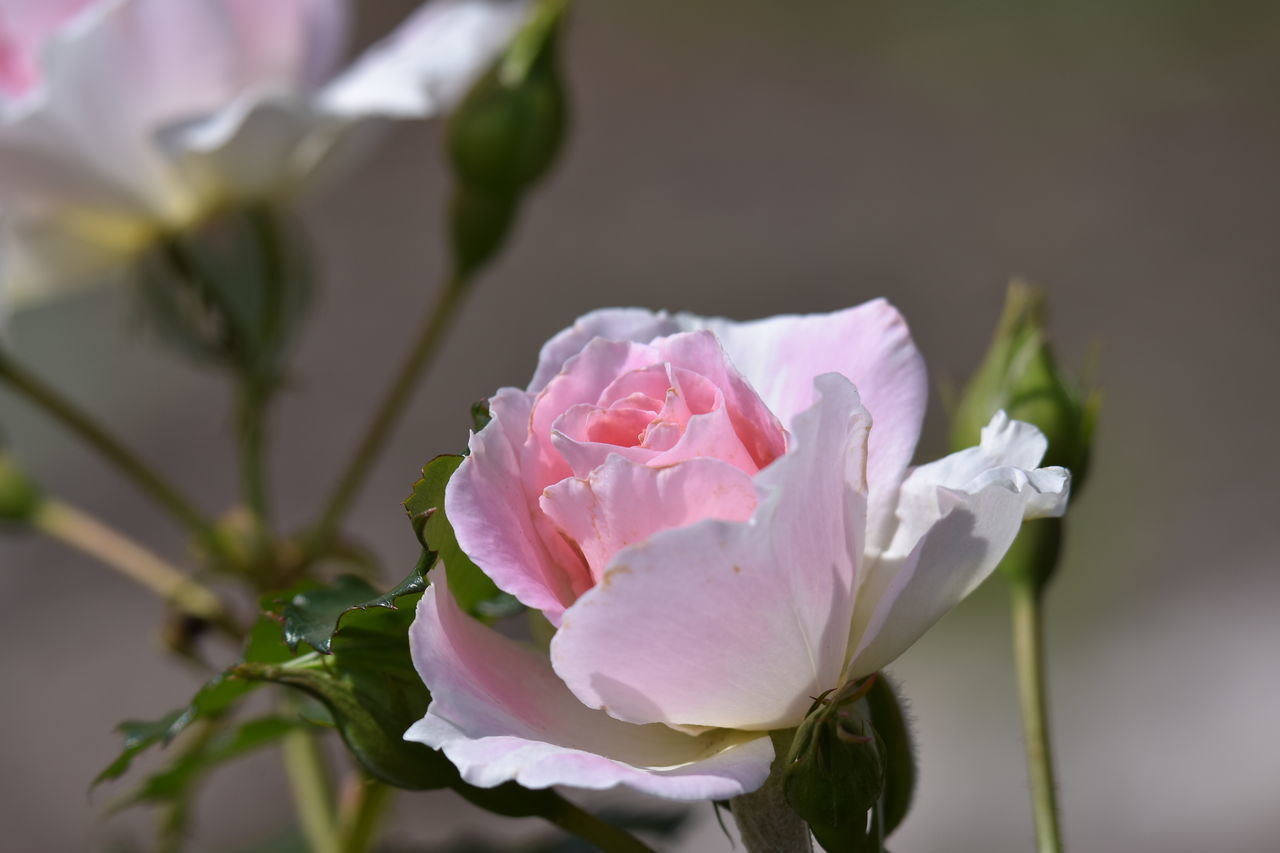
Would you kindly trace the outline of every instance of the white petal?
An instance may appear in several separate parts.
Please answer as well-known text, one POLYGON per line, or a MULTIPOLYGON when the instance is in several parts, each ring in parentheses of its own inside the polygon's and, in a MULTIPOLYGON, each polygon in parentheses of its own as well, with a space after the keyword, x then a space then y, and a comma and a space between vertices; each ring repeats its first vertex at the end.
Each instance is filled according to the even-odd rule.
POLYGON ((556 676, 544 655, 522 646, 460 612, 440 576, 424 595, 409 637, 415 666, 434 697, 425 718, 411 727, 404 737, 443 750, 469 783, 487 788, 512 780, 532 789, 560 784, 601 790, 622 784, 653 795, 686 800, 725 799, 757 788, 765 780, 774 754, 768 736, 719 731, 693 736, 662 726, 634 726, 583 706, 556 676))
POLYGON ((506 46, 524 21, 530 3, 526 0, 433 0, 412 15, 395 33, 366 52, 352 67, 338 76, 321 94, 322 109, 345 116, 384 115, 405 118, 426 118, 449 111, 506 46))
POLYGON ((866 573, 859 590, 851 637, 850 677, 866 675, 889 663, 916 641, 932 625, 986 579, 1012 544, 1023 519, 1062 514, 1069 494, 1070 475, 1064 468, 1034 468, 1044 453, 1044 437, 1031 425, 1011 421, 1000 412, 983 431, 982 444, 916 469, 903 484, 895 537, 888 551, 868 558, 866 573))

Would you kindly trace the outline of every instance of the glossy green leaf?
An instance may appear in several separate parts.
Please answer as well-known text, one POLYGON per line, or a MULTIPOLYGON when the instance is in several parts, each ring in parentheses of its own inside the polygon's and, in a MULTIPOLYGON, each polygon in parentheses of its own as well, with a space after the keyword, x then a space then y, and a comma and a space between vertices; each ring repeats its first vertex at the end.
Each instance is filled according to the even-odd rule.
POLYGON ((488 576, 460 549, 444 508, 444 494, 449 480, 464 460, 463 456, 443 455, 433 459, 423 469, 421 479, 414 484, 412 494, 403 502, 424 547, 447 566, 449 588, 460 607, 473 616, 490 619, 517 612, 521 607, 512 597, 502 593, 488 576))
POLYGON ((290 649, 296 650, 300 643, 306 643, 321 653, 327 654, 331 652, 333 638, 342 626, 345 617, 353 613, 374 608, 397 610, 396 598, 422 592, 426 585, 421 573, 416 570, 389 592, 380 595, 365 579, 349 575, 340 576, 331 586, 317 586, 295 593, 284 606, 282 612, 284 641, 290 649))
POLYGON ((407 641, 403 636, 397 641, 379 632, 360 629, 335 637, 333 656, 312 667, 246 663, 236 668, 238 677, 256 681, 268 681, 301 690, 324 703, 347 746, 367 772, 389 785, 416 790, 446 787, 454 782, 457 774, 444 755, 423 745, 402 740, 405 730, 424 715, 430 697, 408 659, 407 641))

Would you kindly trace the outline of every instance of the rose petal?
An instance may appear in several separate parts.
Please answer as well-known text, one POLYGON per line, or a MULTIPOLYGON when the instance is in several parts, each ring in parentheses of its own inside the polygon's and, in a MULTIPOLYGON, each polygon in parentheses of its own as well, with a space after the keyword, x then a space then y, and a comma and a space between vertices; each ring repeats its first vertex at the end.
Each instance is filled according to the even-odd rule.
POLYGON ((561 371, 568 360, 579 353, 595 338, 646 343, 658 337, 682 331, 681 323, 665 312, 655 312, 641 308, 609 308, 591 312, 577 319, 574 325, 559 332, 544 344, 540 353, 538 366, 528 387, 528 391, 540 391, 561 371))
POLYGON ((583 595, 564 616, 552 646, 553 667, 583 702, 629 722, 763 730, 797 725, 818 693, 837 684, 846 652, 856 563, 865 521, 865 446, 870 419, 848 379, 831 375, 818 378, 819 400, 794 420, 794 445, 786 455, 756 477, 762 500, 750 522, 705 521, 659 534, 618 554, 606 570, 605 580, 583 595))
POLYGON ((402 118, 425 118, 441 114, 452 108, 510 41, 525 20, 530 0, 432 0, 407 19, 393 35, 373 46, 325 89, 320 98, 321 107, 330 113, 350 117, 381 115, 402 118))
POLYGON ((490 402, 491 422, 470 440, 470 456, 458 467, 446 490, 446 509, 461 549, 501 588, 529 607, 541 610, 554 623, 558 623, 561 613, 591 581, 583 565, 580 578, 573 573, 576 558, 551 552, 534 515, 536 508, 519 476, 521 455, 532 402, 527 393, 511 388, 501 390, 490 402))
POLYGON ((584 479, 571 478, 546 489, 541 500, 542 510, 580 547, 598 583, 610 559, 624 548, 642 541, 659 531, 681 527, 709 518, 740 522, 749 519, 759 500, 751 478, 736 467, 716 459, 695 459, 658 470, 614 455, 584 479))
POLYGON ((1044 437, 1033 427, 998 413, 983 431, 981 444, 916 469, 903 484, 897 531, 889 551, 869 559, 854 613, 850 677, 868 675, 899 656, 942 616, 985 580, 1011 545, 1024 519, 1061 514, 1065 509, 1070 483, 1070 473, 1061 468, 1034 469, 1045 449, 1044 437))
POLYGON ((891 515, 898 485, 913 455, 923 421, 928 394, 925 365, 898 310, 881 299, 829 314, 787 315, 747 322, 685 314, 671 315, 637 308, 600 310, 583 316, 544 345, 530 389, 535 391, 549 381, 563 363, 597 337, 645 342, 681 331, 708 329, 716 334, 732 362, 784 426, 811 402, 814 377, 832 371, 850 378, 873 417, 868 466, 870 530, 876 531, 891 515))
POLYGON ((544 655, 522 646, 460 612, 441 575, 425 593, 410 632, 410 646, 416 668, 434 697, 426 716, 407 731, 405 737, 443 750, 469 783, 487 788, 512 780, 531 789, 561 784, 600 790, 622 784, 653 795, 685 800, 726 799, 758 788, 766 777, 774 754, 769 737, 721 730, 692 737, 663 726, 634 726, 583 706, 556 676, 544 655))
MULTIPOLYGON (((777 412, 767 405, 731 361, 721 343, 712 332, 694 332, 657 339, 652 344, 663 361, 694 372, 704 377, 724 394, 724 407, 740 440, 759 468, 763 468, 786 451, 785 432, 777 412)), ((816 374, 802 380, 811 387, 816 374)))

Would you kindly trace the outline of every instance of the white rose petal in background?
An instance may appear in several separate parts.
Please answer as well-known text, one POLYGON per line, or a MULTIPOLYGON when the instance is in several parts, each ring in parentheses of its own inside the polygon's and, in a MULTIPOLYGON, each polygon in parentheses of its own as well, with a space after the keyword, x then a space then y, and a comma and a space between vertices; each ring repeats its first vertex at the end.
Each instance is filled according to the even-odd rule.
POLYGON ((350 9, 346 0, 6 0, 0 7, 0 289, 0 309, 105 277, 163 229, 186 227, 222 205, 288 195, 315 178, 351 130, 382 117, 427 118, 447 110, 511 39, 529 6, 527 0, 433 0, 345 71, 336 70, 347 37, 350 9))

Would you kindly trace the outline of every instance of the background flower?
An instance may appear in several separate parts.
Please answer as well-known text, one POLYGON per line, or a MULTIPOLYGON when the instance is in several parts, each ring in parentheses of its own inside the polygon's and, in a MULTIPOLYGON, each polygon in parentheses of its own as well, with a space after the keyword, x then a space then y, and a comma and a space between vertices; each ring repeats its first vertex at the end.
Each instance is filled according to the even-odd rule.
POLYGON ((426 717, 405 736, 443 749, 472 784, 492 785, 512 779, 534 788, 559 783, 599 789, 621 784, 677 799, 725 799, 761 785, 774 753, 766 732, 798 726, 815 696, 891 662, 992 571, 1025 518, 1061 513, 1070 476, 1061 468, 1036 469, 1046 443, 1035 428, 998 415, 983 432, 981 445, 909 471, 924 412, 925 368, 896 309, 877 301, 833 314, 777 317, 751 323, 633 310, 596 311, 548 342, 529 390, 503 389, 491 400, 492 421, 471 440, 471 453, 449 483, 445 506, 461 547, 497 584, 558 626, 548 657, 522 648, 460 612, 440 578, 427 592, 410 635, 415 662, 434 699, 426 717))
POLYGON ((5 300, 17 301, 100 277, 165 230, 187 227, 221 206, 278 197, 292 192, 334 158, 353 127, 379 115, 404 118, 436 115, 453 103, 515 33, 527 5, 523 0, 433 0, 348 69, 333 76, 348 36, 347 0, 17 0, 0 8, 0 215, 3 219, 0 274, 5 300))

